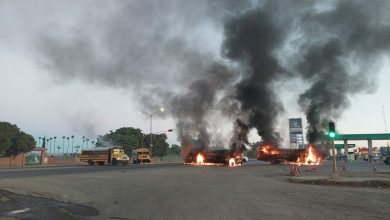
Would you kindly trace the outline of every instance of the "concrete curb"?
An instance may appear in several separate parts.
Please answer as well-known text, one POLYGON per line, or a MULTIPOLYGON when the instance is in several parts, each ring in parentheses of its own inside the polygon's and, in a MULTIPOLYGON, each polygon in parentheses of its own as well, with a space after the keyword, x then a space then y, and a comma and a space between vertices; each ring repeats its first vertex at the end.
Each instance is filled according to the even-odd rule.
POLYGON ((381 188, 390 188, 390 179, 384 178, 357 178, 345 177, 341 177, 334 179, 327 177, 318 177, 320 176, 315 177, 311 176, 312 177, 292 177, 288 180, 294 183, 312 184, 321 185, 326 185, 347 186, 364 187, 381 188))

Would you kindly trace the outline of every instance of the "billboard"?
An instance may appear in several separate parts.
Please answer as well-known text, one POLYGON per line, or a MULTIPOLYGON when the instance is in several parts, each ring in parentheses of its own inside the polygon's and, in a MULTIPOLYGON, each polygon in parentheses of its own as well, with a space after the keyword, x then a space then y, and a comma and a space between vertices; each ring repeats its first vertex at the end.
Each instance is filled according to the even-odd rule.
POLYGON ((293 148, 297 148, 300 146, 298 145, 303 145, 304 143, 303 133, 302 118, 290 118, 289 121, 289 125, 290 143, 290 147, 293 148))

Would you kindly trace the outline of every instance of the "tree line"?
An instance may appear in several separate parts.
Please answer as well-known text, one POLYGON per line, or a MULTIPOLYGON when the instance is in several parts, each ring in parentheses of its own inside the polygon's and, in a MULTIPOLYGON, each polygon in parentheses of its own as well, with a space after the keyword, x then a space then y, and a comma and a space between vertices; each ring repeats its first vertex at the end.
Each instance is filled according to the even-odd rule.
POLYGON ((178 145, 174 145, 170 148, 167 142, 167 136, 165 133, 155 134, 144 134, 141 129, 130 127, 123 127, 114 131, 110 131, 104 135, 99 135, 97 139, 96 146, 99 147, 123 146, 126 154, 130 155, 133 150, 143 147, 152 150, 152 156, 162 157, 168 154, 180 154, 180 148, 178 145))

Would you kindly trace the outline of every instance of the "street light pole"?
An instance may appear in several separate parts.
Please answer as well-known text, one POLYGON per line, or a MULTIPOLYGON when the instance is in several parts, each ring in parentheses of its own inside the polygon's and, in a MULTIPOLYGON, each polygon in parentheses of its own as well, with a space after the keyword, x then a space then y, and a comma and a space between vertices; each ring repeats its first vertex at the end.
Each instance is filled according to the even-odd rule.
POLYGON ((150 146, 153 146, 152 141, 152 120, 153 114, 150 114, 150 146))
POLYGON ((142 144, 141 148, 144 148, 144 136, 145 136, 142 132, 142 141, 141 146, 142 144))
POLYGON ((333 136, 331 140, 332 142, 332 154, 333 158, 332 158, 333 174, 333 178, 339 177, 338 176, 337 171, 336 160, 335 149, 334 138, 333 136))
POLYGON ((152 146, 153 148, 152 139, 152 134, 153 136, 152 129, 152 124, 153 114, 154 114, 160 111, 160 112, 164 112, 164 108, 160 108, 160 109, 154 112, 150 113, 149 113, 142 111, 141 112, 146 115, 149 116, 150 120, 150 153, 152 153, 152 146))

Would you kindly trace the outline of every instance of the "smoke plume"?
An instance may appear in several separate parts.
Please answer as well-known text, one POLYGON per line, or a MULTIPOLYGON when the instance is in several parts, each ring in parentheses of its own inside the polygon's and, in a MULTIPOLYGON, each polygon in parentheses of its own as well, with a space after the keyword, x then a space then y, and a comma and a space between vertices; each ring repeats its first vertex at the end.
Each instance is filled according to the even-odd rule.
MULTIPOLYGON (((238 63, 243 70, 240 82, 234 85, 234 91, 231 98, 237 100, 240 104, 240 112, 247 112, 248 118, 247 125, 251 128, 256 128, 266 144, 278 144, 280 140, 280 134, 274 130, 278 113, 284 110, 279 101, 272 86, 272 82, 279 79, 284 72, 273 53, 282 41, 281 31, 278 28, 272 21, 270 16, 265 13, 262 9, 257 9, 248 12, 241 16, 232 18, 225 23, 225 38, 223 42, 223 48, 222 52, 225 57, 238 63)), ((250 129, 245 129, 247 135, 250 129)))
POLYGON ((54 32, 44 31, 36 39, 39 62, 48 69, 56 82, 79 80, 87 83, 132 90, 145 108, 155 109, 157 105, 166 107, 169 116, 176 120, 179 139, 186 150, 196 149, 203 150, 209 147, 213 135, 209 128, 214 121, 210 121, 210 116, 218 112, 230 120, 231 133, 226 138, 231 146, 240 146, 248 143, 248 132, 255 128, 265 144, 280 145, 282 138, 276 127, 281 113, 288 112, 279 96, 281 82, 291 79, 300 79, 299 87, 305 90, 299 97, 298 104, 307 117, 309 142, 315 142, 324 131, 327 121, 338 119, 351 102, 350 95, 373 91, 376 72, 384 55, 388 55, 390 44, 389 4, 386 0, 373 2, 361 1, 255 1, 211 1, 144 1, 114 2, 115 7, 104 16, 81 19, 71 30, 64 30, 68 35, 61 35, 61 31, 54 32))
POLYGON ((376 1, 371 3, 364 1, 339 1, 331 9, 322 12, 310 11, 303 14, 299 21, 301 29, 308 40, 302 44, 301 52, 303 56, 297 64, 297 72, 306 81, 310 83, 309 88, 299 96, 299 104, 306 113, 308 125, 307 137, 310 143, 315 142, 324 131, 329 120, 335 120, 339 118, 344 110, 350 105, 350 95, 372 91, 375 85, 374 81, 378 65, 382 60, 381 56, 389 53, 390 27, 387 13, 381 8, 390 5, 384 1, 376 1))

